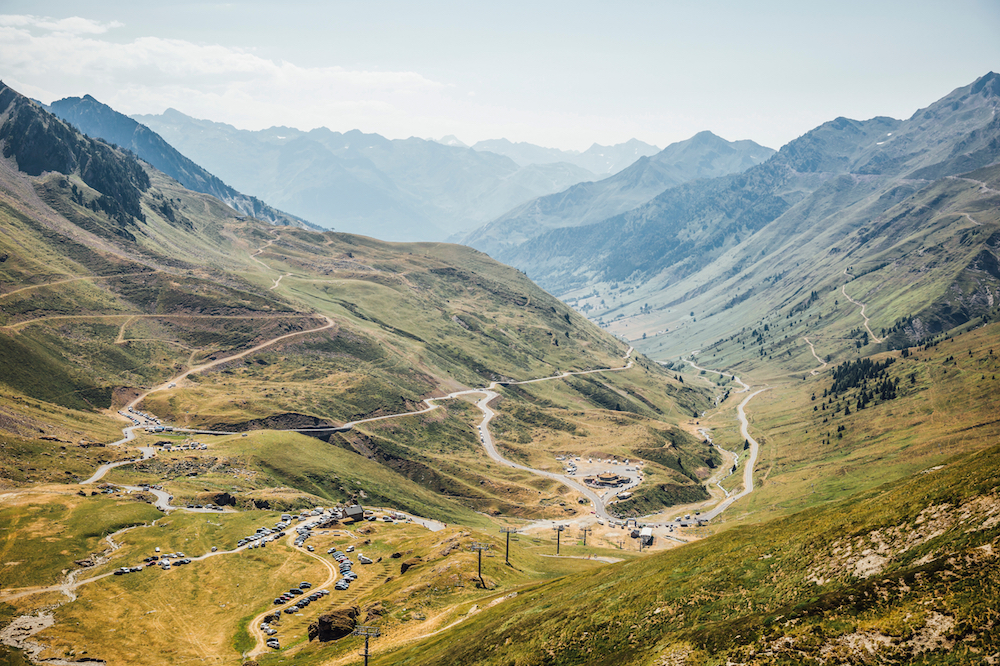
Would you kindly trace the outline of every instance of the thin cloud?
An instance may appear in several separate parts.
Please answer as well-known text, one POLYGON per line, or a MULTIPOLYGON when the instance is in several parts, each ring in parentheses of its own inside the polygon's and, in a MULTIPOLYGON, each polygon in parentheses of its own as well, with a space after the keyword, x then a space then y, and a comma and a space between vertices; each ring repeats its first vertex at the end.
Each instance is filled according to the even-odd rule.
POLYGON ((25 27, 34 27, 62 34, 102 34, 113 28, 123 27, 124 24, 117 21, 102 23, 77 16, 60 19, 54 19, 50 17, 40 17, 32 15, 0 15, 0 26, 25 27))
POLYGON ((290 62, 269 60, 249 51, 215 44, 197 44, 183 40, 144 36, 122 44, 95 35, 96 31, 114 26, 81 19, 50 20, 32 16, 0 15, 0 69, 8 83, 28 82, 35 95, 47 102, 64 96, 88 93, 126 113, 157 113, 171 106, 190 114, 258 128, 274 124, 296 124, 301 127, 315 127, 348 119, 352 122, 390 117, 400 118, 414 111, 439 108, 453 87, 409 71, 353 70, 338 66, 304 67, 290 62))

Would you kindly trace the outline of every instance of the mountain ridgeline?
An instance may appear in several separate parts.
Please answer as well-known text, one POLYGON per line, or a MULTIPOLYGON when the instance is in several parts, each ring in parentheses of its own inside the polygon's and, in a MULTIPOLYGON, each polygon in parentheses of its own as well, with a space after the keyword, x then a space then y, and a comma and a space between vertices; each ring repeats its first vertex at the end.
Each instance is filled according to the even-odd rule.
POLYGON ((79 98, 65 98, 54 102, 46 109, 55 115, 78 128, 85 134, 125 148, 192 191, 210 194, 245 215, 280 225, 309 226, 307 222, 271 207, 259 199, 239 192, 180 153, 149 128, 99 102, 89 95, 79 98))
POLYGON ((464 234, 521 203, 595 177, 591 171, 568 162, 520 164, 502 155, 416 138, 393 140, 355 130, 343 133, 321 127, 307 132, 288 127, 274 127, 260 131, 241 130, 226 124, 192 118, 170 108, 162 114, 134 117, 154 130, 175 147, 244 192, 250 192, 279 207, 328 228, 399 241, 442 240, 464 234))
POLYGON ((706 130, 687 140, 673 144, 651 156, 643 156, 618 173, 599 181, 580 183, 562 192, 535 199, 512 210, 469 235, 463 242, 504 260, 518 255, 517 247, 551 229, 582 227, 628 211, 647 202, 665 190, 685 182, 742 172, 766 160, 775 152, 751 141, 728 142, 706 130))
MULTIPOLYGON (((701 133, 610 176, 523 209, 493 241, 565 293, 559 301, 520 271, 468 246, 437 242, 403 243, 249 217, 224 204, 224 185, 144 129, 85 97, 59 106, 105 140, 90 137, 8 87, 0 86, 0 559, 0 662, 137 666, 150 663, 319 664, 356 662, 358 626, 379 628, 374 664, 695 666, 700 664, 989 663, 997 660, 1000 595, 1000 179, 1000 77, 990 74, 906 119, 831 120, 777 152, 701 133), (362 522, 319 508, 357 503, 378 508, 362 522), (572 227, 592 210, 619 210, 609 218, 572 227)), ((342 192, 357 221, 465 219, 470 206, 501 201, 495 182, 581 173, 565 162, 519 166, 509 157, 441 143, 279 128, 255 134, 177 116, 172 130, 243 161, 233 167, 288 186, 290 199, 329 208, 331 191, 342 192)))
POLYGON ((610 146, 594 144, 584 152, 568 151, 538 146, 524 142, 512 142, 506 139, 492 139, 478 142, 471 147, 475 150, 495 153, 509 157, 521 166, 566 162, 588 170, 598 178, 608 177, 628 167, 642 157, 655 155, 660 151, 657 147, 635 139, 623 143, 610 146))
MULTIPOLYGON (((63 174, 77 173, 82 181, 99 194, 87 202, 88 208, 105 212, 107 224, 115 235, 131 237, 129 228, 146 219, 139 201, 150 185, 149 178, 138 162, 103 143, 83 136, 55 117, 40 112, 37 105, 0 83, 0 139, 3 143, 3 156, 14 160, 19 170, 31 176, 39 176, 46 172, 55 172, 63 174)), ((82 195, 74 188, 74 197, 82 204, 82 195)))
MULTIPOLYGON (((622 334, 626 322, 633 331, 650 333, 679 325, 676 312, 700 311, 702 319, 685 323, 687 333, 724 329, 755 310, 795 306, 797 292, 837 289, 844 276, 896 268, 897 279, 886 281, 883 290, 899 280, 900 266, 918 261, 923 249, 939 254, 944 222, 952 225, 947 234, 956 240, 955 251, 938 258, 954 268, 948 275, 938 272, 930 292, 904 315, 923 318, 922 332, 910 341, 945 330, 986 311, 995 279, 990 268, 996 263, 996 242, 989 222, 995 193, 984 182, 993 178, 987 171, 979 176, 968 173, 1000 161, 1000 76, 990 73, 902 121, 881 116, 863 122, 839 117, 795 139, 763 163, 734 174, 681 184, 624 213, 581 227, 554 229, 496 253, 498 257, 525 271, 546 288, 570 298, 622 334), (936 227, 926 224, 948 210, 954 213, 936 227), (957 290, 970 297, 960 306, 949 295, 957 290), (979 280, 978 297, 972 298, 969 289, 979 280), (983 277, 960 277, 966 269, 983 277)), ((672 343, 662 338, 655 348, 665 351, 672 343)), ((882 320, 878 325, 889 329, 897 322, 882 320)))

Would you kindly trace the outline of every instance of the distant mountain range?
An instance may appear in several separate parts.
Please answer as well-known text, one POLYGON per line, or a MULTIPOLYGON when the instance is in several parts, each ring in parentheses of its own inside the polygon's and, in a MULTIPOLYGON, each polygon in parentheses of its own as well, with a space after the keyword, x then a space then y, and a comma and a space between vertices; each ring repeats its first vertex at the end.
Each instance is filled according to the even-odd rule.
POLYGON ((276 209, 255 197, 242 194, 179 152, 149 128, 101 103, 89 95, 82 97, 71 97, 56 101, 46 108, 55 115, 72 124, 89 136, 101 139, 129 150, 164 173, 174 178, 188 189, 214 196, 246 215, 281 225, 314 226, 299 218, 276 209))
POLYGON ((162 114, 133 117, 165 138, 169 143, 228 182, 304 218, 327 227, 392 240, 441 240, 468 232, 524 202, 595 177, 589 170, 564 162, 519 166, 514 160, 498 154, 416 138, 393 140, 355 130, 343 133, 321 128, 306 132, 285 126, 259 131, 240 130, 230 125, 192 118, 170 108, 162 114))
MULTIPOLYGON (((594 144, 584 152, 562 150, 543 147, 523 142, 514 143, 506 139, 487 140, 478 142, 471 147, 478 151, 486 151, 506 156, 522 166, 563 162, 576 165, 593 173, 599 178, 615 174, 632 164, 640 158, 657 154, 661 149, 633 138, 625 143, 608 146, 594 144)), ((456 140, 453 136, 445 139, 456 140)))
POLYGON ((768 159, 775 151, 748 140, 731 142, 705 131, 685 141, 672 144, 654 155, 641 157, 622 171, 600 181, 579 183, 562 192, 534 199, 512 210, 469 235, 463 242, 498 257, 517 256, 512 248, 551 229, 592 224, 640 206, 670 187, 701 178, 710 178, 743 171, 768 159))

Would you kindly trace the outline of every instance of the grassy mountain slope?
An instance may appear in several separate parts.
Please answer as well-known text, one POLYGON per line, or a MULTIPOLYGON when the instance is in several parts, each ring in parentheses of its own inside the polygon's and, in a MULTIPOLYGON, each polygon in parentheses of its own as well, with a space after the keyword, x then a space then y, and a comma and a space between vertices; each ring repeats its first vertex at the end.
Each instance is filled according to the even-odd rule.
MULTIPOLYGON (((304 579, 324 581, 326 566, 288 543, 213 557, 174 571, 108 577, 84 586, 73 601, 51 590, 13 599, 8 590, 45 584, 97 548, 104 533, 158 517, 142 493, 81 497, 75 484, 102 462, 132 457, 134 450, 94 445, 120 437, 113 410, 180 372, 289 333, 299 334, 201 371, 145 398, 143 407, 177 424, 222 426, 242 434, 211 439, 209 450, 171 452, 109 473, 115 483, 160 483, 180 502, 220 502, 242 510, 210 515, 178 513, 122 534, 92 574, 135 563, 155 546, 204 553, 277 519, 271 511, 360 499, 443 519, 451 526, 435 534, 413 525, 363 524, 316 535, 316 548, 357 546, 379 557, 349 593, 323 602, 323 611, 359 606, 358 620, 386 629, 376 663, 621 664, 786 663, 976 663, 1000 653, 996 632, 1000 457, 997 234, 1000 167, 985 165, 993 149, 988 113, 997 77, 987 77, 910 120, 834 121, 770 161, 736 177, 676 189, 656 206, 733 230, 740 240, 685 226, 689 247, 705 249, 702 267, 670 266, 671 282, 608 282, 577 305, 612 301, 619 329, 644 347, 630 369, 529 384, 508 381, 621 365, 627 347, 511 269, 470 248, 436 243, 404 244, 245 220, 213 197, 192 192, 121 150, 82 135, 9 89, 0 91, 0 223, 0 480, 4 488, 4 620, 56 604, 56 624, 40 634, 48 658, 147 663, 150 654, 240 664, 273 593, 304 579), (536 468, 560 470, 559 456, 643 458, 646 480, 622 511, 637 513, 692 500, 724 458, 693 433, 701 429, 746 461, 734 415, 736 382, 691 368, 680 355, 705 367, 731 370, 763 391, 749 405, 750 429, 760 444, 752 493, 706 527, 682 528, 656 545, 670 551, 602 566, 582 558, 609 553, 616 527, 585 548, 567 533, 562 559, 537 531, 514 542, 512 567, 485 556, 483 581, 474 580, 474 541, 501 549, 498 520, 591 518, 578 495, 552 480, 493 464, 477 442, 478 411, 465 399, 433 411, 312 437, 279 430, 416 410, 423 398, 503 380, 492 429, 503 455, 536 468), (42 567, 25 566, 34 551, 50 558, 42 567), (655 287, 665 300, 643 303, 655 287), (936 181, 913 176, 929 168, 936 181)), ((338 663, 355 659, 357 640, 309 641, 316 609, 281 620, 282 652, 260 656, 259 662, 338 663)), ((184 441, 184 435, 143 434, 138 444, 184 441)), ((741 472, 720 481, 729 494, 741 490, 741 472)))
MULTIPOLYGON (((13 122, 36 129, 9 140, 1 214, 7 232, 0 242, 0 354, 8 367, 0 383, 13 416, 8 429, 25 457, 35 462, 46 449, 35 436, 52 431, 59 441, 107 440, 113 428, 95 423, 94 412, 118 409, 139 394, 184 370, 331 321, 324 330, 289 337, 243 357, 191 375, 174 389, 149 395, 142 406, 175 424, 243 431, 343 423, 363 417, 416 411, 424 398, 505 379, 526 379, 621 365, 626 347, 532 284, 524 275, 466 247, 441 244, 393 244, 359 236, 269 225, 240 216, 213 197, 193 192, 122 151, 84 136, 8 88, 7 122, 0 131, 13 138, 13 122), (61 162, 37 167, 35 177, 14 168, 60 151, 68 140, 74 147, 61 162), (111 188, 95 176, 97 166, 110 173, 134 174, 111 188)), ((472 409, 460 401, 429 415, 367 425, 344 435, 325 436, 323 444, 381 466, 397 491, 384 497, 415 507, 401 488, 421 488, 444 499, 418 505, 444 517, 474 509, 523 515, 576 513, 575 495, 561 485, 518 472, 498 478, 477 442, 472 409)), ((583 441, 593 421, 602 436, 597 448, 626 453, 633 420, 660 431, 671 427, 679 406, 686 414, 707 404, 705 393, 679 390, 677 381, 644 358, 634 369, 608 380, 561 381, 563 397, 544 406, 546 424, 572 412, 583 441), (620 409, 631 414, 629 424, 602 423, 620 409)), ((345 499, 352 490, 342 484, 314 484, 313 476, 294 473, 282 463, 266 473, 299 494, 281 502, 345 499)), ((510 415, 508 424, 522 455, 552 463, 547 446, 524 447, 520 439, 534 427, 510 415)), ((232 492, 248 502, 264 487, 244 487, 226 478, 200 492, 232 492)), ((74 480, 83 465, 75 463, 45 478, 74 480)), ((174 479, 178 497, 195 492, 174 479)), ((529 422, 539 420, 538 412, 522 409, 529 422)), ((574 446, 595 449, 591 439, 574 446)), ((697 486, 699 477, 681 479, 697 486)))
MULTIPOLYGON (((994 613, 998 588, 996 550, 1000 544, 1000 450, 993 443, 977 454, 952 457, 947 451, 933 464, 919 459, 905 477, 838 502, 828 502, 783 518, 748 527, 734 527, 684 548, 530 588, 439 636, 381 656, 375 663, 583 664, 826 663, 974 663, 998 650, 994 613)), ((937 366, 962 339, 996 340, 997 323, 928 350, 927 366, 937 366)), ((977 383, 967 373, 937 377, 940 388, 956 393, 977 383)), ((969 411, 985 417, 990 411, 988 394, 971 393, 969 411)), ((876 407, 889 424, 903 422, 889 405, 876 407)), ((918 391, 926 396, 934 390, 925 386, 918 391)))
MULTIPOLYGON (((820 229, 809 237, 791 237, 790 232, 802 219, 791 215, 771 235, 756 237, 690 278, 676 284, 663 298, 674 296, 674 301, 650 307, 637 317, 622 316, 613 326, 628 325, 630 337, 648 335, 641 348, 662 357, 684 352, 693 337, 699 347, 713 346, 744 328, 758 328, 764 324, 758 312, 770 312, 789 339, 779 353, 795 358, 789 369, 807 370, 815 366, 810 350, 795 340, 809 335, 823 357, 831 353, 836 360, 858 352, 836 339, 860 337, 864 321, 847 296, 865 304, 873 334, 864 343, 882 349, 913 345, 989 312, 995 303, 1000 273, 997 269, 998 194, 1000 167, 989 167, 973 173, 940 180, 888 207, 875 201, 883 197, 876 192, 859 206, 837 211, 835 193, 824 204, 827 216, 838 217, 841 224, 820 229), (778 244, 784 230, 786 240, 778 244)), ((720 359, 742 370, 749 366, 735 364, 761 357, 762 348, 732 349, 732 345, 720 359)), ((652 295, 638 289, 636 298, 652 295)))

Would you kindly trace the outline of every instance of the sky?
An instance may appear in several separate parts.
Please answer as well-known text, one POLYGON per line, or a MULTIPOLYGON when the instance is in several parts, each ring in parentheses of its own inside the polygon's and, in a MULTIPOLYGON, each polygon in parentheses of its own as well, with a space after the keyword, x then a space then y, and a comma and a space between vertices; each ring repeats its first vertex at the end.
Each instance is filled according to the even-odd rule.
POLYGON ((621 2, 507 0, 503 3, 422 1, 346 2, 180 2, 0 0, 0 79, 18 91, 43 102, 88 94, 126 114, 159 113, 170 107, 189 115, 254 130, 275 126, 375 132, 391 138, 456 136, 467 144, 499 137, 569 150, 620 143, 634 137, 661 147, 707 129, 729 140, 750 139, 774 149, 838 115, 862 120, 879 115, 903 118, 990 71, 1000 71, 1000 0, 791 2, 773 1, 672 0, 621 2))

